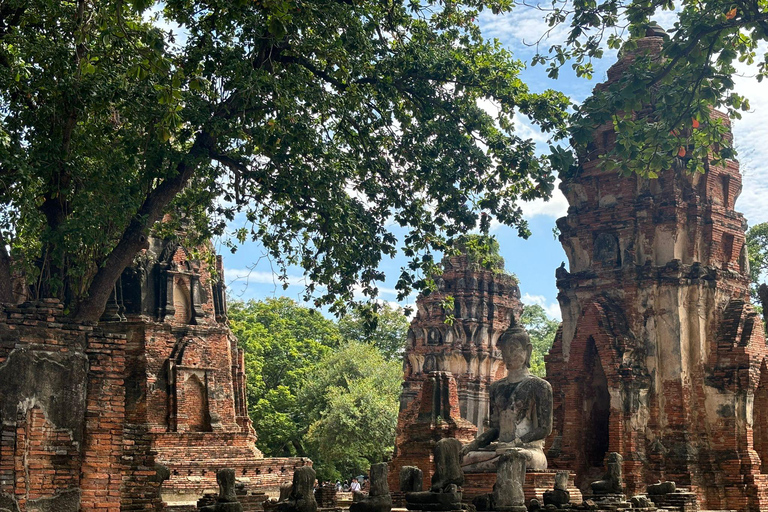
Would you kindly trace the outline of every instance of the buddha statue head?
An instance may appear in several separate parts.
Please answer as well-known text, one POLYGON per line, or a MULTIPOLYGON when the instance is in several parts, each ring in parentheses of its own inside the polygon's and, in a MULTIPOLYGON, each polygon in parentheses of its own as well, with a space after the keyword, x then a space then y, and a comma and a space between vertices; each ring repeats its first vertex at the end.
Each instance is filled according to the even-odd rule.
POLYGON ((497 347, 501 350, 504 362, 509 372, 518 371, 524 367, 529 368, 533 348, 528 334, 522 326, 514 325, 508 329, 502 334, 497 343, 497 347))

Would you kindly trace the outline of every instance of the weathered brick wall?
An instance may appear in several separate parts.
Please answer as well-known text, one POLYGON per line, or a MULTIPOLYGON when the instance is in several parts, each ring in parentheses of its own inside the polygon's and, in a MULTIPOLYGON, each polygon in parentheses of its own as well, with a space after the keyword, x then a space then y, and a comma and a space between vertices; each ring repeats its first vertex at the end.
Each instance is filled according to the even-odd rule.
POLYGON ((431 485, 431 478, 434 473, 434 449, 437 441, 444 438, 452 437, 466 443, 475 439, 477 432, 475 425, 461 417, 458 390, 456 380, 450 372, 430 372, 426 377, 417 398, 401 414, 403 426, 399 436, 398 452, 390 463, 388 475, 388 482, 391 490, 399 490, 399 469, 404 466, 416 466, 423 471, 423 489, 429 489, 431 485))
MULTIPOLYGON (((82 477, 80 484, 82 495, 81 509, 108 512, 117 512, 121 510, 121 501, 124 465, 123 454, 125 415, 125 376, 126 362, 125 353, 126 337, 120 334, 105 333, 100 330, 89 335, 86 352, 89 358, 87 405, 85 420, 85 441, 83 447, 82 477)), ((155 505, 160 502, 155 498, 155 505)))
MULTIPOLYGON (((761 396, 761 366, 768 355, 762 323, 749 304, 743 217, 732 209, 742 185, 737 162, 731 161, 721 167, 710 165, 705 175, 690 175, 672 169, 653 181, 636 176, 623 177, 598 169, 596 156, 610 148, 615 138, 609 125, 596 132, 594 152, 582 157, 580 171, 563 179, 562 188, 570 204, 568 216, 557 222, 570 267, 558 269, 557 280, 563 323, 547 360, 547 377, 554 389, 555 420, 553 433, 548 443, 550 467, 576 470, 582 487, 602 473, 605 454, 613 450, 622 453, 628 493, 642 492, 647 484, 666 478, 696 489, 704 507, 714 509, 762 510, 766 509, 764 479, 754 444, 754 402, 761 396)), ((658 51, 662 39, 650 37, 639 40, 638 51, 658 51)), ((633 56, 628 55, 608 72, 609 81, 619 77, 633 56)))
POLYGON ((0 450, 0 507, 23 510, 53 509, 64 511, 91 510, 119 512, 122 482, 124 405, 124 336, 103 333, 89 325, 70 323, 63 314, 63 308, 57 301, 49 300, 41 303, 2 307, 0 314, 0 417, 3 429, 0 450))
POLYGON ((0 307, 0 421, 3 430, 0 440, 0 508, 27 510, 27 506, 42 505, 45 501, 62 506, 71 503, 70 510, 78 506, 80 498, 79 488, 84 436, 83 420, 85 413, 88 360, 85 354, 87 328, 62 322, 62 307, 53 300, 37 304, 25 304, 18 307, 0 307))
POLYGON ((312 463, 306 458, 265 459, 255 446, 256 437, 245 404, 244 356, 226 325, 226 309, 222 289, 217 289, 204 266, 189 260, 186 250, 154 242, 152 246, 165 255, 164 264, 157 263, 158 252, 147 256, 144 267, 128 270, 118 285, 120 300, 113 297, 100 325, 70 323, 57 300, 0 308, 0 509, 115 512, 163 509, 163 498, 194 503, 206 491, 217 491, 215 471, 226 466, 236 469, 238 480, 249 488, 277 494, 280 485, 291 481, 294 468, 312 463), (162 465, 170 471, 170 478, 161 486, 162 465))

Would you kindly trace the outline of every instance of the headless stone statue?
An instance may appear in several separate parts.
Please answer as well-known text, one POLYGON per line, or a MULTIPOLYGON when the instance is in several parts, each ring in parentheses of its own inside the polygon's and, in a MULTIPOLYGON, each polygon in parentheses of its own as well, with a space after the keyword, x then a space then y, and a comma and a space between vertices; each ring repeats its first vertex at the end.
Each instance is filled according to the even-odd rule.
POLYGON ((481 495, 474 498, 472 504, 479 511, 516 512, 526 512, 524 492, 523 487, 525 479, 526 464, 527 460, 525 455, 522 451, 514 450, 508 450, 496 459, 497 468, 496 475, 496 480, 491 494, 481 495))
POLYGON ((400 468, 399 478, 400 492, 415 492, 422 491, 423 474, 422 470, 414 466, 404 466, 400 468))
POLYGON ((497 461, 497 480, 493 487, 492 502, 493 510, 503 512, 527 512, 523 487, 525 476, 527 457, 522 451, 516 450, 510 450, 500 455, 497 461))
POLYGON ((592 491, 595 495, 616 494, 622 494, 623 490, 622 469, 623 457, 619 454, 615 452, 611 452, 608 457, 607 464, 607 470, 603 478, 591 484, 592 491))
POLYGON ((243 507, 238 501, 235 492, 235 473, 234 469, 228 468, 224 468, 217 471, 217 482, 219 486, 219 497, 214 505, 207 506, 200 508, 201 512, 243 512, 243 507))
MULTIPOLYGON (((361 497, 355 500, 349 507, 349 512, 390 512, 392 507, 392 499, 387 482, 388 466, 387 462, 371 465, 370 475, 371 485, 369 495, 366 497, 360 493, 361 497)), ((355 496, 359 495, 356 491, 355 496)))
POLYGON ((460 465, 460 458, 461 442, 453 438, 445 438, 436 443, 434 454, 435 471, 432 477, 430 491, 412 492, 407 492, 405 496, 406 500, 406 507, 410 510, 435 511, 449 511, 461 509, 461 499, 462 495, 458 488, 464 483, 464 477, 460 465))
POLYGON ((293 477, 293 482, 290 493, 285 501, 280 501, 277 505, 277 512, 317 512, 317 504, 314 497, 313 488, 316 478, 316 473, 311 467, 303 466, 295 470, 293 477))
POLYGON ((570 503, 570 494, 567 488, 569 473, 568 471, 558 471, 555 476, 555 482, 554 489, 545 491, 543 495, 543 501, 545 506, 550 505, 560 508, 570 503))
POLYGON ((547 468, 547 461, 543 450, 544 440, 552 431, 552 409, 553 405, 552 388, 548 382, 530 374, 529 370, 532 347, 527 333, 522 327, 516 326, 506 331, 500 338, 497 345, 501 350, 508 373, 507 378, 494 382, 490 387, 490 415, 489 428, 475 440, 462 448, 462 468, 465 473, 496 472, 499 457, 511 449, 525 455, 528 469, 542 471, 547 468))

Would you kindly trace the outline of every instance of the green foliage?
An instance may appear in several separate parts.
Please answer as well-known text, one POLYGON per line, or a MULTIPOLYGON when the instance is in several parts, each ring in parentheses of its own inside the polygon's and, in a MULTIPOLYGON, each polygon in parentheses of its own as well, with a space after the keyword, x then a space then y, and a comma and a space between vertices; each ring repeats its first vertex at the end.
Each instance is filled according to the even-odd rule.
MULTIPOLYGON (((351 302, 356 284, 371 298, 384 277, 378 269, 382 256, 393 256, 401 245, 410 260, 396 286, 403 295, 424 286, 434 267, 428 254, 446 249, 451 239, 478 226, 487 231, 491 217, 528 233, 518 202, 551 195, 553 180, 549 160, 535 155, 533 142, 513 133, 513 115, 526 116, 556 138, 565 136, 567 97, 552 90, 533 94, 518 76, 523 66, 496 42, 483 40, 475 21, 482 10, 504 13, 513 8, 511 0, 467 0, 462 3, 414 0, 337 2, 326 1, 112 0, 9 0, 0 4, 0 197, 0 253, 9 245, 14 264, 26 275, 34 297, 52 295, 87 310, 86 318, 97 318, 118 276, 143 246, 150 228, 167 213, 175 214, 166 231, 181 225, 201 238, 220 233, 239 211, 247 220, 230 242, 232 249, 249 237, 261 242, 285 277, 289 265, 303 266, 309 280, 306 294, 339 313, 351 302), (158 8, 164 21, 180 25, 186 37, 179 41, 147 19, 147 8, 158 8), (502 106, 495 119, 477 105, 485 97, 502 106), (390 229, 393 221, 408 233, 399 241, 390 229)), ((0 256, 0 270, 7 278, 11 271, 0 256)))
POLYGON ((259 437, 257 445, 267 456, 308 456, 313 459, 319 479, 333 479, 367 471, 370 464, 384 460, 393 449, 402 371, 399 360, 387 361, 377 342, 393 348, 403 327, 396 318, 397 311, 384 309, 381 318, 386 319, 377 341, 365 337, 362 326, 351 323, 345 328, 349 333, 364 337, 365 342, 343 340, 339 327, 316 311, 300 306, 289 298, 230 303, 229 314, 231 327, 245 353, 249 412, 259 437))
POLYGON ((371 344, 378 348, 387 361, 398 361, 402 360, 409 326, 409 322, 402 309, 398 307, 393 307, 388 304, 383 304, 373 308, 359 308, 354 310, 349 314, 341 318, 338 323, 339 331, 345 340, 371 344))
POLYGON ((342 338, 335 324, 317 312, 300 306, 290 299, 284 297, 265 301, 230 302, 228 313, 231 327, 245 353, 249 413, 259 434, 258 447, 268 456, 305 455, 301 439, 308 427, 296 397, 299 389, 308 375, 322 358, 341 345, 342 338))
POLYGON ((746 241, 749 260, 750 279, 751 279, 753 288, 755 288, 765 281, 765 276, 768 269, 768 223, 761 223, 749 228, 746 234, 746 241))
POLYGON ((531 373, 540 377, 545 377, 545 370, 544 357, 549 351, 553 343, 558 328, 560 324, 558 321, 549 319, 543 307, 537 304, 531 305, 525 305, 520 320, 521 324, 525 327, 530 337, 533 348, 531 359, 531 373))
POLYGON ((462 253, 467 255, 470 262, 483 268, 492 270, 495 272, 504 272, 504 259, 501 257, 499 244, 495 236, 470 234, 459 236, 457 244, 457 253, 462 253))
MULTIPOLYGON (((762 82, 768 70, 768 54, 758 55, 759 44, 768 40, 768 0, 750 0, 735 3, 730 0, 685 0, 676 3, 668 0, 616 0, 577 2, 555 0, 547 16, 550 27, 569 23, 569 32, 565 43, 554 46, 534 59, 534 64, 548 64, 549 75, 556 79, 562 66, 570 64, 578 76, 591 77, 593 59, 600 58, 607 49, 621 49, 620 55, 634 54, 634 59, 624 76, 577 107, 571 121, 571 136, 577 153, 587 155, 596 129, 611 126, 617 135, 616 147, 602 158, 601 164, 606 169, 628 174, 635 173, 652 178, 670 168, 703 173, 708 159, 717 164, 734 157, 735 153, 725 120, 710 116, 712 107, 723 110, 734 119, 750 108, 748 100, 735 91, 733 76, 737 63, 756 64, 755 78, 762 82), (664 36, 660 58, 654 58, 638 47, 638 39, 649 32, 664 36), (650 20, 654 15, 676 9, 676 21, 666 34, 650 20)), ((566 174, 573 172, 575 167, 560 153, 552 164, 566 174)))
POLYGON ((402 374, 401 364, 396 361, 386 361, 376 347, 366 344, 351 342, 346 346, 324 358, 309 376, 299 395, 299 399, 306 411, 311 422, 307 436, 307 444, 310 457, 315 461, 319 479, 334 479, 367 472, 370 464, 384 461, 393 452, 402 374))

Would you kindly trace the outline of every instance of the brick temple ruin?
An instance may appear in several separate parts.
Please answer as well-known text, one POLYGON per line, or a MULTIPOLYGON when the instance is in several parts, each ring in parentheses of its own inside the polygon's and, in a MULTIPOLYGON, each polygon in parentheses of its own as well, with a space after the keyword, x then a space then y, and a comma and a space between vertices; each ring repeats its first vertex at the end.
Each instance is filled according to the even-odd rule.
MULTIPOLYGON (((99 326, 71 323, 56 300, 0 308, 0 394, 3 398, 0 413, 0 509, 76 511, 196 510, 195 503, 204 493, 217 491, 216 470, 225 467, 234 468, 238 481, 248 489, 276 494, 280 484, 290 482, 295 468, 312 463, 304 458, 264 458, 255 446, 256 436, 246 410, 244 356, 226 324, 226 303, 221 280, 213 281, 205 264, 194 259, 182 245, 151 238, 150 247, 135 266, 124 273, 99 326)), ((222 275, 221 260, 216 271, 222 275)))
MULTIPOLYGON (((582 490, 603 474, 609 452, 622 467, 627 495, 642 493, 657 480, 673 480, 686 491, 664 499, 673 510, 719 509, 755 512, 768 509, 768 351, 762 321, 750 304, 744 218, 733 209, 742 184, 737 161, 708 166, 706 175, 672 170, 653 180, 620 176, 597 169, 597 157, 615 143, 610 125, 596 132, 591 153, 582 157, 579 172, 563 178, 561 187, 570 205, 567 216, 557 222, 569 263, 556 271, 563 322, 546 361, 547 377, 554 390, 554 429, 546 444, 549 470, 532 475, 526 493, 551 487, 555 469, 564 469, 582 490)), ((267 491, 291 480, 294 469, 311 463, 304 458, 264 459, 255 446, 256 435, 247 414, 243 355, 227 326, 223 286, 211 279, 209 269, 179 244, 155 239, 119 283, 100 324, 72 323, 57 300, 0 307, 0 510, 19 512, 46 510, 81 511, 195 510, 194 500, 216 488, 216 470, 228 466, 250 490, 267 491)), ((418 311, 409 331, 395 453, 389 483, 395 490, 399 466, 416 465, 424 470, 424 486, 429 486, 435 441, 448 436, 468 441, 482 431, 489 411, 489 385, 507 374, 495 342, 523 311, 517 284, 501 267, 483 268, 466 255, 446 258, 437 291, 417 300, 418 311), (447 296, 455 299, 452 312, 443 308, 447 296)), ((493 478, 468 475, 464 489, 467 496, 489 491, 493 478)), ((659 51, 661 37, 640 38, 637 51, 659 51)), ((609 80, 616 80, 627 67, 631 53, 610 69, 609 80)))
POLYGON ((425 489, 432 474, 432 452, 435 442, 444 437, 456 437, 463 441, 469 441, 482 431, 489 411, 489 387, 492 382, 507 375, 497 344, 498 337, 523 313, 516 279, 503 271, 503 262, 492 268, 484 268, 465 254, 447 258, 443 260, 444 273, 436 279, 437 291, 417 299, 417 313, 408 330, 404 368, 404 380, 400 402, 395 453, 389 474, 392 488, 396 488, 399 466, 414 465, 423 469, 425 489), (453 311, 444 310, 443 302, 448 295, 454 298, 453 311), (452 323, 445 322, 448 315, 453 315, 452 323))
MULTIPOLYGON (((733 208, 742 186, 738 163, 730 159, 724 167, 708 163, 706 175, 671 169, 655 179, 619 175, 597 169, 597 156, 614 145, 613 127, 607 125, 595 134, 594 151, 582 159, 580 172, 563 179, 561 187, 570 205, 567 216, 559 220, 560 238, 568 258, 568 268, 556 271, 563 322, 546 362, 547 377, 555 390, 555 427, 549 450, 550 467, 575 469, 582 484, 601 473, 606 452, 619 452, 623 457, 628 493, 642 492, 647 484, 668 479, 696 490, 703 509, 768 510, 768 466, 760 463, 768 460, 768 353, 762 321, 750 304, 744 217, 733 208)), ((639 40, 638 51, 657 52, 663 42, 659 36, 639 40)), ((628 64, 628 55, 608 71, 609 81, 617 80, 628 64)), ((717 111, 713 115, 728 125, 728 119, 717 111)))
MULTIPOLYGON (((569 203, 568 215, 557 221, 569 265, 556 271, 563 322, 546 361, 547 377, 554 390, 554 429, 546 444, 549 469, 569 469, 583 492, 604 473, 609 452, 621 454, 627 495, 644 493, 649 484, 671 479, 684 489, 674 509, 768 511, 768 462, 768 416, 768 350, 762 321, 749 302, 748 261, 745 244, 746 221, 733 207, 742 187, 738 162, 730 159, 723 167, 708 162, 706 174, 689 175, 683 170, 670 170, 654 180, 598 170, 598 156, 614 145, 613 126, 603 126, 595 135, 590 154, 582 156, 578 172, 563 178, 561 187, 569 203)), ((405 379, 393 468, 412 463, 431 473, 431 461, 423 456, 444 431, 469 435, 459 427, 469 421, 481 431, 487 414, 488 384, 506 374, 494 345, 500 332, 520 316, 519 291, 505 276, 469 267, 464 259, 449 259, 437 293, 419 299, 406 350, 405 379), (457 298, 456 321, 448 326, 440 304, 446 294, 457 298), (436 409, 450 413, 448 425, 435 420, 436 409), (443 382, 447 392, 435 393, 433 384, 422 386, 425 381, 443 382), (454 397, 448 409, 437 397, 454 397)), ((664 39, 653 34, 639 40, 637 52, 658 52, 664 39)), ((609 82, 619 79, 636 53, 626 55, 608 71, 609 82)), ((715 111, 711 115, 729 125, 727 117, 715 111)))

